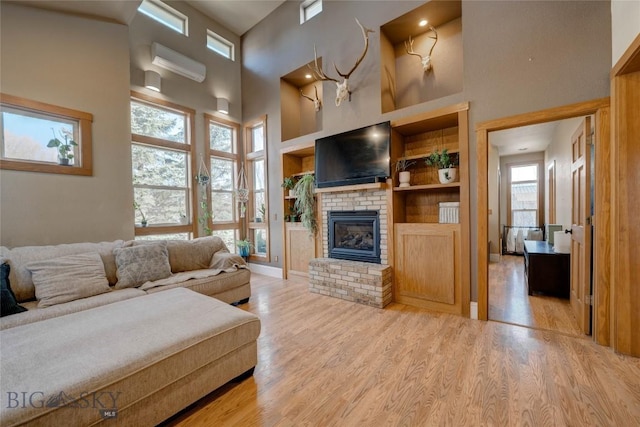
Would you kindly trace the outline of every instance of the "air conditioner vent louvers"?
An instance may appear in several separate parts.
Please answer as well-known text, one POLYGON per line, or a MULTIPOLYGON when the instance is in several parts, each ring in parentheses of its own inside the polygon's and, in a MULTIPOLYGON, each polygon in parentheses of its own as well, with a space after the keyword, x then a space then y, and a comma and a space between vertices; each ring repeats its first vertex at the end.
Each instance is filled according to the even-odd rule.
POLYGON ((206 67, 205 65, 171 49, 156 42, 153 42, 151 48, 152 63, 168 70, 172 72, 183 76, 198 82, 204 81, 206 74, 206 67))

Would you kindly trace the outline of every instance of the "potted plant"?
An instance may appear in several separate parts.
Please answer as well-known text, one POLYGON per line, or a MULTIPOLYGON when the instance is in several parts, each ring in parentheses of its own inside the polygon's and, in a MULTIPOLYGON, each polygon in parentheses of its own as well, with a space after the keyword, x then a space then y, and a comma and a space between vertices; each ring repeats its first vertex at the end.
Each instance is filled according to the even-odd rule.
POLYGON ((439 170, 438 173, 440 183, 444 184, 452 182, 456 179, 457 171, 457 156, 451 156, 447 151, 447 149, 443 149, 440 153, 437 149, 424 160, 427 166, 437 166, 439 170))
POLYGON ((316 203, 314 192, 315 188, 315 177, 311 174, 306 174, 299 179, 294 188, 296 198, 294 206, 295 210, 299 213, 302 224, 308 230, 310 235, 314 236, 317 232, 316 203))
POLYGON ((147 227, 148 224, 145 216, 143 211, 138 203, 134 201, 133 205, 134 209, 135 210, 136 210, 140 213, 141 217, 141 226, 143 227, 147 227))
POLYGON ((288 193, 289 197, 295 197, 295 191, 293 190, 295 185, 295 181, 294 181, 293 177, 285 177, 281 186, 282 187, 286 190, 288 190, 288 193))
POLYGON ((289 209, 290 215, 289 213, 288 218, 289 222, 297 222, 298 216, 298 214, 294 207, 290 206, 289 209))
POLYGON ((399 187, 410 187, 410 172, 406 170, 412 165, 415 164, 415 161, 411 161, 404 158, 400 158, 396 163, 396 170, 399 175, 399 183, 400 181, 399 187))
POLYGON ((78 146, 78 144, 72 139, 69 131, 61 129, 59 132, 61 137, 65 140, 63 141, 55 136, 55 132, 52 127, 52 131, 54 138, 48 142, 47 147, 51 148, 55 147, 58 151, 58 156, 59 164, 62 165, 69 166, 71 163, 71 161, 74 157, 73 150, 72 146, 78 146))
POLYGON ((238 254, 245 259, 249 257, 252 244, 249 239, 245 239, 241 240, 236 240, 236 245, 238 249, 238 254))

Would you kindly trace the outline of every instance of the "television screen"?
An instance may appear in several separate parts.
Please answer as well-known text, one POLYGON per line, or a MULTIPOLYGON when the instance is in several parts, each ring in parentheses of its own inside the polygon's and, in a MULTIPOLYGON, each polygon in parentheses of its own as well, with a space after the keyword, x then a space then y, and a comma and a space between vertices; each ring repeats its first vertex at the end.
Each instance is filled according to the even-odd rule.
POLYGON ((390 175, 390 145, 391 129, 390 122, 385 122, 369 126, 339 134, 318 139, 315 144, 315 168, 316 184, 317 188, 378 182, 386 180, 390 175))

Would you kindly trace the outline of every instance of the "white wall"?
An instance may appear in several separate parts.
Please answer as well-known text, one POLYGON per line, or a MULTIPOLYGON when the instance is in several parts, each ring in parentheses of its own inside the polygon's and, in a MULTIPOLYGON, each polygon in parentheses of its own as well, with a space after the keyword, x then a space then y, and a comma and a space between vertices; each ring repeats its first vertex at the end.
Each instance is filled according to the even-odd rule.
POLYGON ((614 66, 632 42, 640 33, 640 1, 636 0, 611 0, 611 7, 612 49, 612 66, 614 66))
POLYGON ((2 2, 0 34, 2 57, 0 72, 0 85, 3 93, 91 113, 94 119, 92 127, 93 155, 93 176, 86 177, 4 170, 0 171, 0 244, 7 246, 37 245, 69 242, 131 239, 133 235, 129 115, 129 65, 128 28, 123 25, 98 21, 2 2))

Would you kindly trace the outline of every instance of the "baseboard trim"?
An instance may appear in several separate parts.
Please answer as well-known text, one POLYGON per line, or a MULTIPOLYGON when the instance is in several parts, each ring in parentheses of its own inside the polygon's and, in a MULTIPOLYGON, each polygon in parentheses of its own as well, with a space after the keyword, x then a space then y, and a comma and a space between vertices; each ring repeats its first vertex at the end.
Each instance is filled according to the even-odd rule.
POLYGON ((491 253, 490 256, 490 262, 499 262, 501 261, 501 257, 500 254, 491 253))
POLYGON ((280 268, 259 264, 249 263, 249 268, 251 272, 265 275, 271 277, 282 279, 283 277, 283 272, 282 268, 280 268))
POLYGON ((471 301, 473 302, 470 302, 470 318, 476 320, 478 320, 478 304, 479 303, 471 301))

